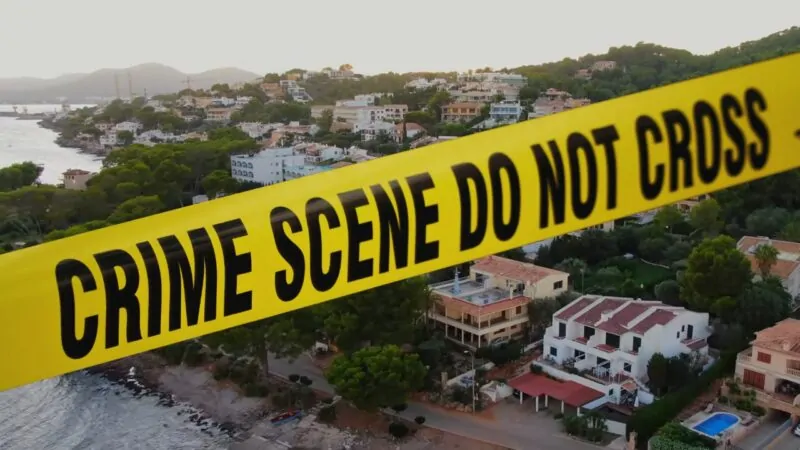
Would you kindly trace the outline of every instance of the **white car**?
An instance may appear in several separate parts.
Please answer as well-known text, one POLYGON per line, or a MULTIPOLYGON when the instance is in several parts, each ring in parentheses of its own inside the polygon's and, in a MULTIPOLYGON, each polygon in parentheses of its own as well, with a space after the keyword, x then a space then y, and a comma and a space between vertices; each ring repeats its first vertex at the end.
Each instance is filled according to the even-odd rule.
POLYGON ((794 428, 793 433, 795 436, 799 436, 800 438, 800 424, 799 424, 794 428))

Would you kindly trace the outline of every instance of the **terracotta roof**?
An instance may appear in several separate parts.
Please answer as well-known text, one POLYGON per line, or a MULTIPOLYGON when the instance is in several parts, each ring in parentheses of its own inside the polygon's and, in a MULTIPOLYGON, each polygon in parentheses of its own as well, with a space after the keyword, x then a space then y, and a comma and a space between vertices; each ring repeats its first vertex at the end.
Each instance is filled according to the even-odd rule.
POLYGON ((567 273, 556 270, 538 266, 528 263, 521 262, 493 255, 480 259, 471 268, 471 270, 485 272, 490 274, 523 282, 528 282, 535 283, 551 275, 568 275, 567 273))
POLYGON ((580 407, 588 403, 604 396, 605 394, 572 381, 563 382, 550 379, 544 376, 538 375, 531 373, 527 373, 519 377, 510 380, 508 384, 519 391, 531 396, 536 397, 544 395, 560 400, 569 405, 575 407, 580 407))
POLYGON ((676 317, 678 312, 686 311, 682 308, 670 306, 657 301, 646 301, 627 298, 592 296, 586 295, 577 299, 554 317, 560 320, 573 320, 577 323, 593 327, 614 334, 621 335, 627 332, 643 334, 656 325, 664 325, 676 317), (641 321, 632 326, 629 324, 642 317, 641 321), (609 317, 603 320, 603 313, 611 313, 609 317))
POLYGON ((800 253, 800 243, 788 241, 776 240, 764 237, 743 236, 737 244, 737 248, 741 251, 748 252, 750 248, 758 244, 767 244, 773 246, 779 251, 785 253, 800 253))
POLYGON ((632 301, 618 311, 608 320, 597 325, 597 328, 613 334, 622 334, 628 331, 627 326, 630 322, 644 313, 653 306, 651 302, 634 302, 632 301))
POLYGON ((519 296, 486 305, 476 305, 467 301, 456 298, 440 295, 442 302, 447 308, 451 308, 461 312, 476 316, 491 314, 528 304, 532 300, 524 296, 519 296))
POLYGON ((562 320, 568 320, 598 299, 598 297, 584 296, 571 303, 564 309, 556 315, 556 318, 562 320))
MULTIPOLYGON (((770 274, 785 280, 800 266, 800 261, 793 261, 778 259, 770 270, 770 274)), ((758 262, 753 255, 745 253, 745 257, 750 261, 751 269, 756 274, 760 273, 760 270, 758 266, 758 262)))
POLYGON ((664 325, 668 323, 676 317, 675 313, 671 311, 658 309, 654 312, 638 323, 629 331, 639 334, 643 334, 652 328, 657 325, 664 325))
POLYGON ((575 319, 575 321, 586 325, 590 325, 594 326, 601 318, 602 313, 614 310, 623 305, 628 300, 624 299, 608 298, 604 298, 598 302, 590 309, 580 316, 575 319))
POLYGON ((769 328, 756 332, 756 339, 751 343, 755 346, 777 351, 791 353, 800 353, 800 320, 788 318, 769 328))

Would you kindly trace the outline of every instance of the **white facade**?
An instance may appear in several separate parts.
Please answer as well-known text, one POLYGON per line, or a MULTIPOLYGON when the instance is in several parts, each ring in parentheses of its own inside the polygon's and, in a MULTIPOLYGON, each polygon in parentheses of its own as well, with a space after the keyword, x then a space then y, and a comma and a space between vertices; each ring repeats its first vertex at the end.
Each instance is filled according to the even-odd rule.
POLYGON ((395 125, 391 123, 380 121, 373 122, 368 122, 364 123, 360 122, 353 125, 353 133, 361 133, 362 141, 366 142, 374 139, 382 133, 386 133, 389 137, 393 137, 395 130, 395 125))
POLYGON ((253 139, 257 139, 263 136, 263 135, 276 128, 274 124, 266 124, 258 122, 242 122, 237 124, 237 128, 248 134, 249 137, 253 139))
POLYGON ((500 122, 517 122, 522 115, 523 109, 519 102, 504 101, 499 103, 492 103, 490 106, 490 110, 489 114, 490 118, 500 122))
POLYGON ((104 147, 114 147, 118 145, 118 139, 117 135, 115 131, 109 131, 105 134, 100 136, 99 139, 99 143, 104 147))
POLYGON ((511 86, 522 87, 527 84, 527 78, 522 75, 513 73, 500 73, 487 72, 483 73, 471 73, 473 74, 463 73, 458 75, 459 82, 460 81, 474 80, 501 83, 505 83, 511 86))
POLYGON ((384 120, 389 121, 402 121, 408 112, 408 106, 403 104, 389 104, 381 107, 384 109, 384 120))
POLYGON ((240 106, 244 106, 251 102, 253 98, 254 97, 246 96, 239 96, 241 97, 237 97, 235 101, 235 105, 240 106))
POLYGON ((643 386, 646 379, 647 365, 653 355, 658 352, 668 358, 682 354, 694 353, 700 358, 705 358, 708 353, 707 339, 711 333, 708 313, 699 313, 653 301, 644 301, 635 299, 584 295, 558 311, 553 316, 552 325, 547 328, 544 338, 542 362, 551 366, 549 373, 553 374, 553 366, 571 367, 587 377, 617 390, 627 382, 643 386))
POLYGON ((234 111, 233 109, 229 108, 208 108, 206 111, 206 121, 225 122, 230 121, 231 115, 234 111))
POLYGON ((127 121, 118 123, 113 127, 116 132, 126 131, 130 132, 136 135, 141 128, 144 127, 140 123, 132 121, 127 121))
POLYGON ((441 78, 437 78, 430 80, 423 78, 418 78, 405 84, 406 88, 421 90, 444 85, 448 83, 446 79, 441 78))
POLYGON ((291 148, 271 148, 252 155, 231 155, 231 171, 232 177, 238 181, 245 182, 253 182, 265 185, 271 185, 284 181, 284 171, 286 167, 303 165, 304 161, 304 155, 297 153, 291 148))

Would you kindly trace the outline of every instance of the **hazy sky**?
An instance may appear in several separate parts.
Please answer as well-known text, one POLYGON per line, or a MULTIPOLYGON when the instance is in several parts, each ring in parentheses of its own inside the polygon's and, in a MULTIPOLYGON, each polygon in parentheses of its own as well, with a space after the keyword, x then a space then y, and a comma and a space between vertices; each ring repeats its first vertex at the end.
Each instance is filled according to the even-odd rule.
POLYGON ((367 74, 387 71, 452 70, 489 66, 497 68, 539 63, 604 51, 609 47, 646 41, 703 53, 767 35, 800 23, 800 0, 672 0, 667 2, 640 0, 457 0, 283 0, 0 0, 0 77, 27 76, 50 77, 65 73, 85 72, 108 67, 124 67, 147 62, 160 62, 190 73, 217 67, 235 66, 262 74, 297 67, 314 69, 350 62, 357 72, 367 74))

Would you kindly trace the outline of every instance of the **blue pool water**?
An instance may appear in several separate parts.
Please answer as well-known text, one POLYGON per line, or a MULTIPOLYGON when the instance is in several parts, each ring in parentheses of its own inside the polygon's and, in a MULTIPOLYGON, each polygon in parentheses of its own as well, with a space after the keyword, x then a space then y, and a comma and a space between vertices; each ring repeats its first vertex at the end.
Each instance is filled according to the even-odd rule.
POLYGON ((715 437, 737 424, 740 420, 738 416, 729 413, 717 412, 710 416, 700 423, 691 428, 694 430, 711 437, 715 437))

